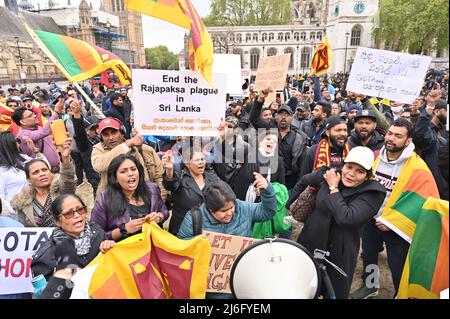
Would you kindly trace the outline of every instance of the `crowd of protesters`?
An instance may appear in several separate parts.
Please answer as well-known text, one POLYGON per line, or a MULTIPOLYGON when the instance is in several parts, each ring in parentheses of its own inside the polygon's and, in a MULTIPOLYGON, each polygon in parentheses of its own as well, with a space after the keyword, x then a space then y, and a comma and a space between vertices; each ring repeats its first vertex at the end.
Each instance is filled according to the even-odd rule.
POLYGON ((58 256, 66 256, 81 267, 86 265, 99 253, 112 248, 114 243, 140 232, 145 221, 154 221, 179 238, 188 239, 198 234, 196 228, 241 236, 251 237, 254 223, 273 219, 277 211, 277 197, 272 183, 279 183, 287 188, 289 197, 284 204, 288 211, 306 188, 317 189, 316 205, 298 237, 289 230, 275 235, 295 240, 312 252, 317 248, 331 252, 329 259, 347 273, 347 278, 330 269, 329 274, 338 298, 366 298, 378 295, 378 288, 366 286, 367 266, 378 264, 378 256, 385 245, 396 296, 409 247, 409 243, 393 229, 376 219, 393 204, 389 200, 397 185, 407 185, 409 178, 400 172, 413 161, 427 165, 434 179, 425 182, 439 193, 441 199, 448 200, 448 131, 447 127, 448 71, 430 69, 419 97, 409 105, 346 91, 347 74, 317 77, 306 74, 287 78, 284 90, 279 92, 274 101, 267 101, 271 88, 254 93, 250 83, 250 96, 243 100, 228 100, 225 119, 221 124, 216 138, 170 137, 144 137, 133 126, 133 108, 130 89, 116 85, 109 89, 102 85, 84 86, 83 90, 90 100, 71 86, 60 88, 53 82, 47 89, 9 88, 0 90, 0 101, 12 110, 12 122, 8 130, 0 133, 0 193, 2 208, 2 225, 12 225, 17 222, 26 227, 56 227, 48 242, 33 256, 32 270, 34 276, 42 274, 49 280, 54 270, 61 270, 65 265, 58 256), (55 119, 63 119, 68 133, 66 141, 57 147, 53 141, 50 124, 55 119), (86 180, 91 184, 94 199, 92 212, 74 193, 86 180), (350 297, 350 289, 359 251, 364 265, 362 284, 350 297), (194 225, 194 214, 201 214, 202 225, 194 225), (91 101, 107 116, 102 118, 91 101))

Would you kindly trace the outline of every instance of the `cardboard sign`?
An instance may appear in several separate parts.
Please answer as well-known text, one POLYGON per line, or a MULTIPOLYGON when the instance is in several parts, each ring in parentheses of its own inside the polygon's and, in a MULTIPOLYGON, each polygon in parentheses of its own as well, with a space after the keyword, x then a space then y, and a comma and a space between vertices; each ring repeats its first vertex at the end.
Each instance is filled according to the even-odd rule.
POLYGON ((32 255, 37 251, 41 244, 47 241, 54 228, 33 228, 0 228, 0 295, 5 294, 25 293, 34 291, 31 281, 32 277, 31 268, 32 255))
POLYGON ((224 293, 231 293, 230 286, 230 274, 232 266, 238 255, 250 245, 257 241, 257 239, 236 236, 213 232, 204 232, 203 234, 207 237, 211 244, 211 252, 210 269, 207 282, 207 292, 224 293))
POLYGON ((287 73, 290 60, 290 53, 288 54, 278 55, 276 56, 264 57, 259 60, 258 68, 256 73, 255 90, 258 91, 267 88, 269 85, 272 90, 282 90, 285 86, 287 73))
POLYGON ((431 62, 431 57, 425 56, 404 54, 396 52, 359 47, 357 51, 350 75, 347 85, 347 91, 354 92, 371 96, 385 98, 407 104, 411 104, 420 94, 425 76, 431 62))
POLYGON ((135 126, 141 135, 172 136, 217 136, 221 119, 225 118, 226 100, 226 76, 222 74, 213 74, 213 82, 216 87, 211 87, 199 73, 188 71, 171 71, 140 69, 133 69, 133 100, 135 120, 135 126))
POLYGON ((212 69, 213 73, 226 74, 226 93, 227 93, 233 96, 238 95, 242 95, 242 84, 240 84, 241 78, 241 59, 240 55, 226 54, 214 54, 214 60, 212 69))

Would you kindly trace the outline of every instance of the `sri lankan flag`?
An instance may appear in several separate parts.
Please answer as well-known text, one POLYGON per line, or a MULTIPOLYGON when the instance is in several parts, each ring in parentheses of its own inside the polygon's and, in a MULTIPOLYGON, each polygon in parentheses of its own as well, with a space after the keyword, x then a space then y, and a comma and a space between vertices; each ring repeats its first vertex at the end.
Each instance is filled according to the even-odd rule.
POLYGON ((11 116, 14 111, 13 109, 0 102, 0 132, 3 132, 8 131, 13 123, 11 116))
POLYGON ((129 85, 131 82, 131 72, 124 62, 114 54, 104 49, 80 40, 58 34, 37 30, 32 30, 25 23, 25 27, 35 42, 49 57, 56 65, 64 75, 70 82, 79 82, 90 78, 100 73, 109 69, 113 70, 118 77, 122 85, 129 85))
POLYGON ((330 67, 332 62, 332 50, 331 46, 328 41, 327 37, 323 37, 323 43, 318 46, 315 50, 311 65, 312 70, 313 74, 320 76, 326 73, 330 67))
POLYGON ((189 66, 192 71, 199 71, 208 82, 212 84, 213 47, 211 39, 207 30, 196 10, 189 0, 125 0, 125 6, 129 9, 138 12, 160 19, 164 20, 182 27, 190 31, 189 42, 189 66))
MULTIPOLYGON (((211 247, 208 240, 199 236, 191 240, 181 240, 161 228, 152 222, 143 224, 142 233, 121 241, 113 248, 105 254, 100 253, 83 271, 92 278, 86 280, 88 285, 86 298, 103 299, 200 299, 205 297, 211 252, 211 247)), ((75 294, 79 294, 80 288, 76 283, 80 281, 77 277, 75 281, 75 294)))
POLYGON ((424 204, 416 224, 416 229, 405 264, 399 289, 398 298, 403 299, 411 298, 428 299, 439 299, 440 292, 449 288, 449 202, 434 198, 428 198, 424 204))
MULTIPOLYGON (((405 163, 401 171, 398 179, 382 213, 377 219, 394 231, 400 236, 410 243, 411 243, 416 227, 417 222, 421 215, 423 203, 430 197, 440 198, 437 186, 433 176, 426 164, 416 153, 414 153, 405 163)), ((374 164, 373 171, 376 172, 380 159, 379 155, 374 164)))

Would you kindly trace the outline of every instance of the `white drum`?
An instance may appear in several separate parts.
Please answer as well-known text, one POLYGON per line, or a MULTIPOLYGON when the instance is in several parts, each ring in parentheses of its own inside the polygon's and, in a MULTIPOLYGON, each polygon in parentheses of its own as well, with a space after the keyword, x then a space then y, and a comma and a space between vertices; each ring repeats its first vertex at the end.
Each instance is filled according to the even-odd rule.
POLYGON ((312 299, 317 298, 321 282, 321 278, 318 265, 306 248, 291 240, 277 238, 275 239, 267 239, 259 241, 245 249, 237 258, 232 267, 230 279, 231 290, 234 296, 238 299, 312 299))

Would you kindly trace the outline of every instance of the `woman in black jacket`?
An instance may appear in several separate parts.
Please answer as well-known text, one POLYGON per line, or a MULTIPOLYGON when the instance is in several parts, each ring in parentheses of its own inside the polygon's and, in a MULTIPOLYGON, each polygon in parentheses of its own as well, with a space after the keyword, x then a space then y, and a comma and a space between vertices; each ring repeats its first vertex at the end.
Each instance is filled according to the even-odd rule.
POLYGON ((82 268, 87 265, 101 252, 105 252, 115 245, 115 241, 106 240, 105 232, 95 223, 88 223, 86 217, 87 213, 86 206, 80 198, 74 194, 64 194, 55 199, 52 204, 50 210, 55 222, 57 226, 54 230, 47 242, 43 243, 34 255, 31 266, 34 277, 42 274, 48 281, 56 270, 64 268, 70 264, 82 268), (57 256, 65 255, 63 260, 58 260, 57 256))
POLYGON ((379 210, 386 196, 386 190, 381 184, 371 178, 374 159, 373 152, 368 148, 360 146, 352 149, 346 158, 341 174, 337 173, 335 169, 324 168, 305 175, 300 182, 302 190, 309 185, 319 188, 317 195, 315 209, 308 218, 298 239, 299 243, 305 247, 312 253, 317 249, 330 252, 328 259, 339 267, 346 273, 347 277, 342 276, 331 266, 327 264, 327 271, 337 298, 344 299, 348 298, 360 246, 360 238, 363 227, 379 210))
POLYGON ((176 235, 183 220, 186 213, 193 207, 198 206, 203 203, 204 199, 202 190, 209 185, 213 184, 219 180, 218 176, 211 170, 206 170, 206 162, 204 153, 200 149, 196 149, 185 149, 182 169, 174 171, 174 165, 175 161, 173 155, 169 152, 162 157, 162 161, 165 171, 163 175, 163 182, 164 188, 171 192, 173 203, 173 210, 169 225, 169 232, 176 235))

